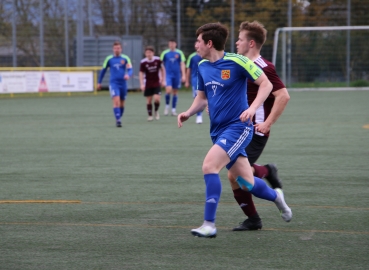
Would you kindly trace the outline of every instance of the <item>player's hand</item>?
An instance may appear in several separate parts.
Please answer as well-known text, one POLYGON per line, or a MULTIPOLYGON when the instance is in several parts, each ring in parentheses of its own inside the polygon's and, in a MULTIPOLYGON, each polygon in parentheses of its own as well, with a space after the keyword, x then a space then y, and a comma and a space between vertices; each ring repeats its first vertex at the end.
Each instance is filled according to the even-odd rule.
POLYGON ((271 126, 270 125, 265 123, 265 122, 261 123, 258 123, 254 125, 255 131, 265 134, 267 134, 270 130, 271 126))
POLYGON ((186 88, 189 87, 189 81, 188 83, 186 80, 185 85, 186 88))
POLYGON ((101 90, 101 84, 97 84, 97 90, 101 90))
POLYGON ((190 115, 186 112, 182 112, 184 113, 180 113, 177 117, 177 121, 179 129, 181 126, 182 128, 183 122, 187 121, 190 117, 190 115))
POLYGON ((165 78, 162 78, 161 82, 161 86, 164 87, 166 87, 166 82, 165 78))
POLYGON ((129 75, 127 74, 124 75, 124 80, 128 80, 129 79, 129 75))
POLYGON ((209 116, 209 108, 210 107, 206 106, 206 111, 209 116))
POLYGON ((241 113, 243 114, 240 115, 240 119, 242 122, 251 121, 252 121, 252 119, 255 114, 255 110, 253 108, 249 107, 248 109, 241 113))
POLYGON ((185 83, 186 81, 186 77, 184 76, 182 76, 182 83, 185 83))
POLYGON ((141 85, 140 87, 141 91, 144 91, 145 89, 145 85, 141 85))

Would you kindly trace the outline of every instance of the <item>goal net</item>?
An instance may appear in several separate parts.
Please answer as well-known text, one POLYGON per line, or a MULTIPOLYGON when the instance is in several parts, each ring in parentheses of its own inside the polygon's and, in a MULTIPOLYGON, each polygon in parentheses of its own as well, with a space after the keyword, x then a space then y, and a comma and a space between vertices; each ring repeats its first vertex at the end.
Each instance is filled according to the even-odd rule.
POLYGON ((273 62, 276 67, 278 73, 289 89, 312 90, 369 90, 369 48, 368 44, 369 36, 369 26, 342 26, 340 27, 289 27, 279 28, 275 31, 273 50, 273 62))

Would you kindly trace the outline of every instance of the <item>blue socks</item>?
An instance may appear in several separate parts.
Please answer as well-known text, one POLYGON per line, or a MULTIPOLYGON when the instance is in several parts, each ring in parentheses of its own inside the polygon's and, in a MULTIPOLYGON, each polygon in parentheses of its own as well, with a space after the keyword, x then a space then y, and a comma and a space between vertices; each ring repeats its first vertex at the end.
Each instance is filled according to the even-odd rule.
POLYGON ((175 109, 176 107, 178 96, 177 95, 173 95, 172 100, 172 108, 175 109))
POLYGON ((270 201, 275 201, 275 200, 277 196, 276 191, 268 186, 262 179, 255 177, 254 178, 254 184, 253 186, 244 179, 242 177, 238 176, 236 180, 238 183, 241 189, 243 189, 242 186, 246 187, 249 191, 250 193, 259 198, 264 199, 270 201))
POLYGON ((199 112, 198 111, 197 116, 201 116, 202 114, 202 112, 203 111, 199 112))
POLYGON ((116 119, 117 122, 120 118, 121 116, 121 109, 119 108, 113 108, 113 112, 116 119))
POLYGON ((121 118, 124 112, 124 107, 121 107, 120 110, 120 116, 121 118))
POLYGON ((205 174, 204 177, 205 182, 206 186, 206 199, 204 213, 204 220, 212 222, 215 222, 217 208, 221 193, 222 186, 219 174, 205 174))
POLYGON ((170 94, 167 94, 165 95, 166 105, 168 105, 170 104, 170 94))

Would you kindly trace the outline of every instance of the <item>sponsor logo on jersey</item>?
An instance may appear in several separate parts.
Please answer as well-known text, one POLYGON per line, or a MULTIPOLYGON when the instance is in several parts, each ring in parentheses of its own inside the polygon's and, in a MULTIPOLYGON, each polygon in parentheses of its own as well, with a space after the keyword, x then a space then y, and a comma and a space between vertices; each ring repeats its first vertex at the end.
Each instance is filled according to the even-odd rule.
POLYGON ((221 73, 221 79, 226 80, 230 79, 230 70, 222 70, 221 73))

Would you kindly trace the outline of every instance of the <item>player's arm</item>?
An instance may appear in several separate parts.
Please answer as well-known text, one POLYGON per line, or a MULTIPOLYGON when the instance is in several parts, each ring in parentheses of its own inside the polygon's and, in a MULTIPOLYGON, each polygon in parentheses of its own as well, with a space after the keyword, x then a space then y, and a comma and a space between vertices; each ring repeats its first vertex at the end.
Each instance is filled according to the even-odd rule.
POLYGON ((191 65, 191 61, 193 57, 193 54, 191 54, 188 58, 186 64, 186 78, 185 87, 189 87, 190 85, 191 67, 190 69, 191 65))
POLYGON ((181 63, 180 65, 182 78, 182 82, 185 83, 186 81, 186 59, 182 51, 180 51, 181 63))
POLYGON ((186 79, 185 63, 183 62, 181 62, 181 70, 182 78, 182 82, 185 83, 186 79))
POLYGON ((140 87, 143 92, 145 89, 145 85, 144 81, 145 73, 140 70, 139 75, 140 87))
POLYGON ((207 99, 205 94, 204 91, 198 91, 196 96, 192 104, 188 110, 184 112, 179 114, 177 118, 178 126, 178 127, 182 127, 184 121, 188 120, 190 117, 198 112, 203 111, 207 105, 207 99))
POLYGON ((166 83, 166 71, 163 63, 161 63, 160 74, 160 78, 162 87, 165 87, 166 83))
POLYGON ((198 88, 197 94, 190 108, 185 112, 179 114, 177 118, 178 127, 182 126, 184 121, 188 120, 190 117, 198 112, 203 111, 204 109, 207 105, 207 99, 204 91, 205 87, 203 79, 200 73, 201 72, 198 72, 197 81, 197 90, 198 88))
POLYGON ((186 70, 186 78, 185 87, 189 87, 190 85, 191 70, 192 69, 188 67, 186 70))
POLYGON ((256 130, 259 132, 264 133, 264 134, 269 132, 271 127, 278 119, 283 112, 286 107, 288 102, 290 99, 290 97, 286 88, 283 88, 276 91, 272 92, 275 98, 271 111, 264 123, 260 123, 255 125, 256 130))
POLYGON ((124 55, 121 56, 125 58, 127 62, 125 68, 126 66, 126 73, 124 77, 125 80, 128 80, 131 76, 132 78, 133 73, 133 69, 132 64, 130 58, 126 55, 122 54, 124 55))
POLYGON ((101 70, 99 75, 97 89, 100 90, 101 88, 101 84, 105 74, 109 66, 109 61, 111 58, 111 56, 108 56, 105 60, 103 64, 103 66, 101 70))
POLYGON ((260 107, 269 95, 273 87, 271 83, 267 77, 263 72, 254 82, 255 84, 259 85, 258 93, 255 99, 248 109, 243 112, 240 117, 241 121, 245 122, 246 121, 253 118, 254 114, 255 116, 256 109, 260 107))

